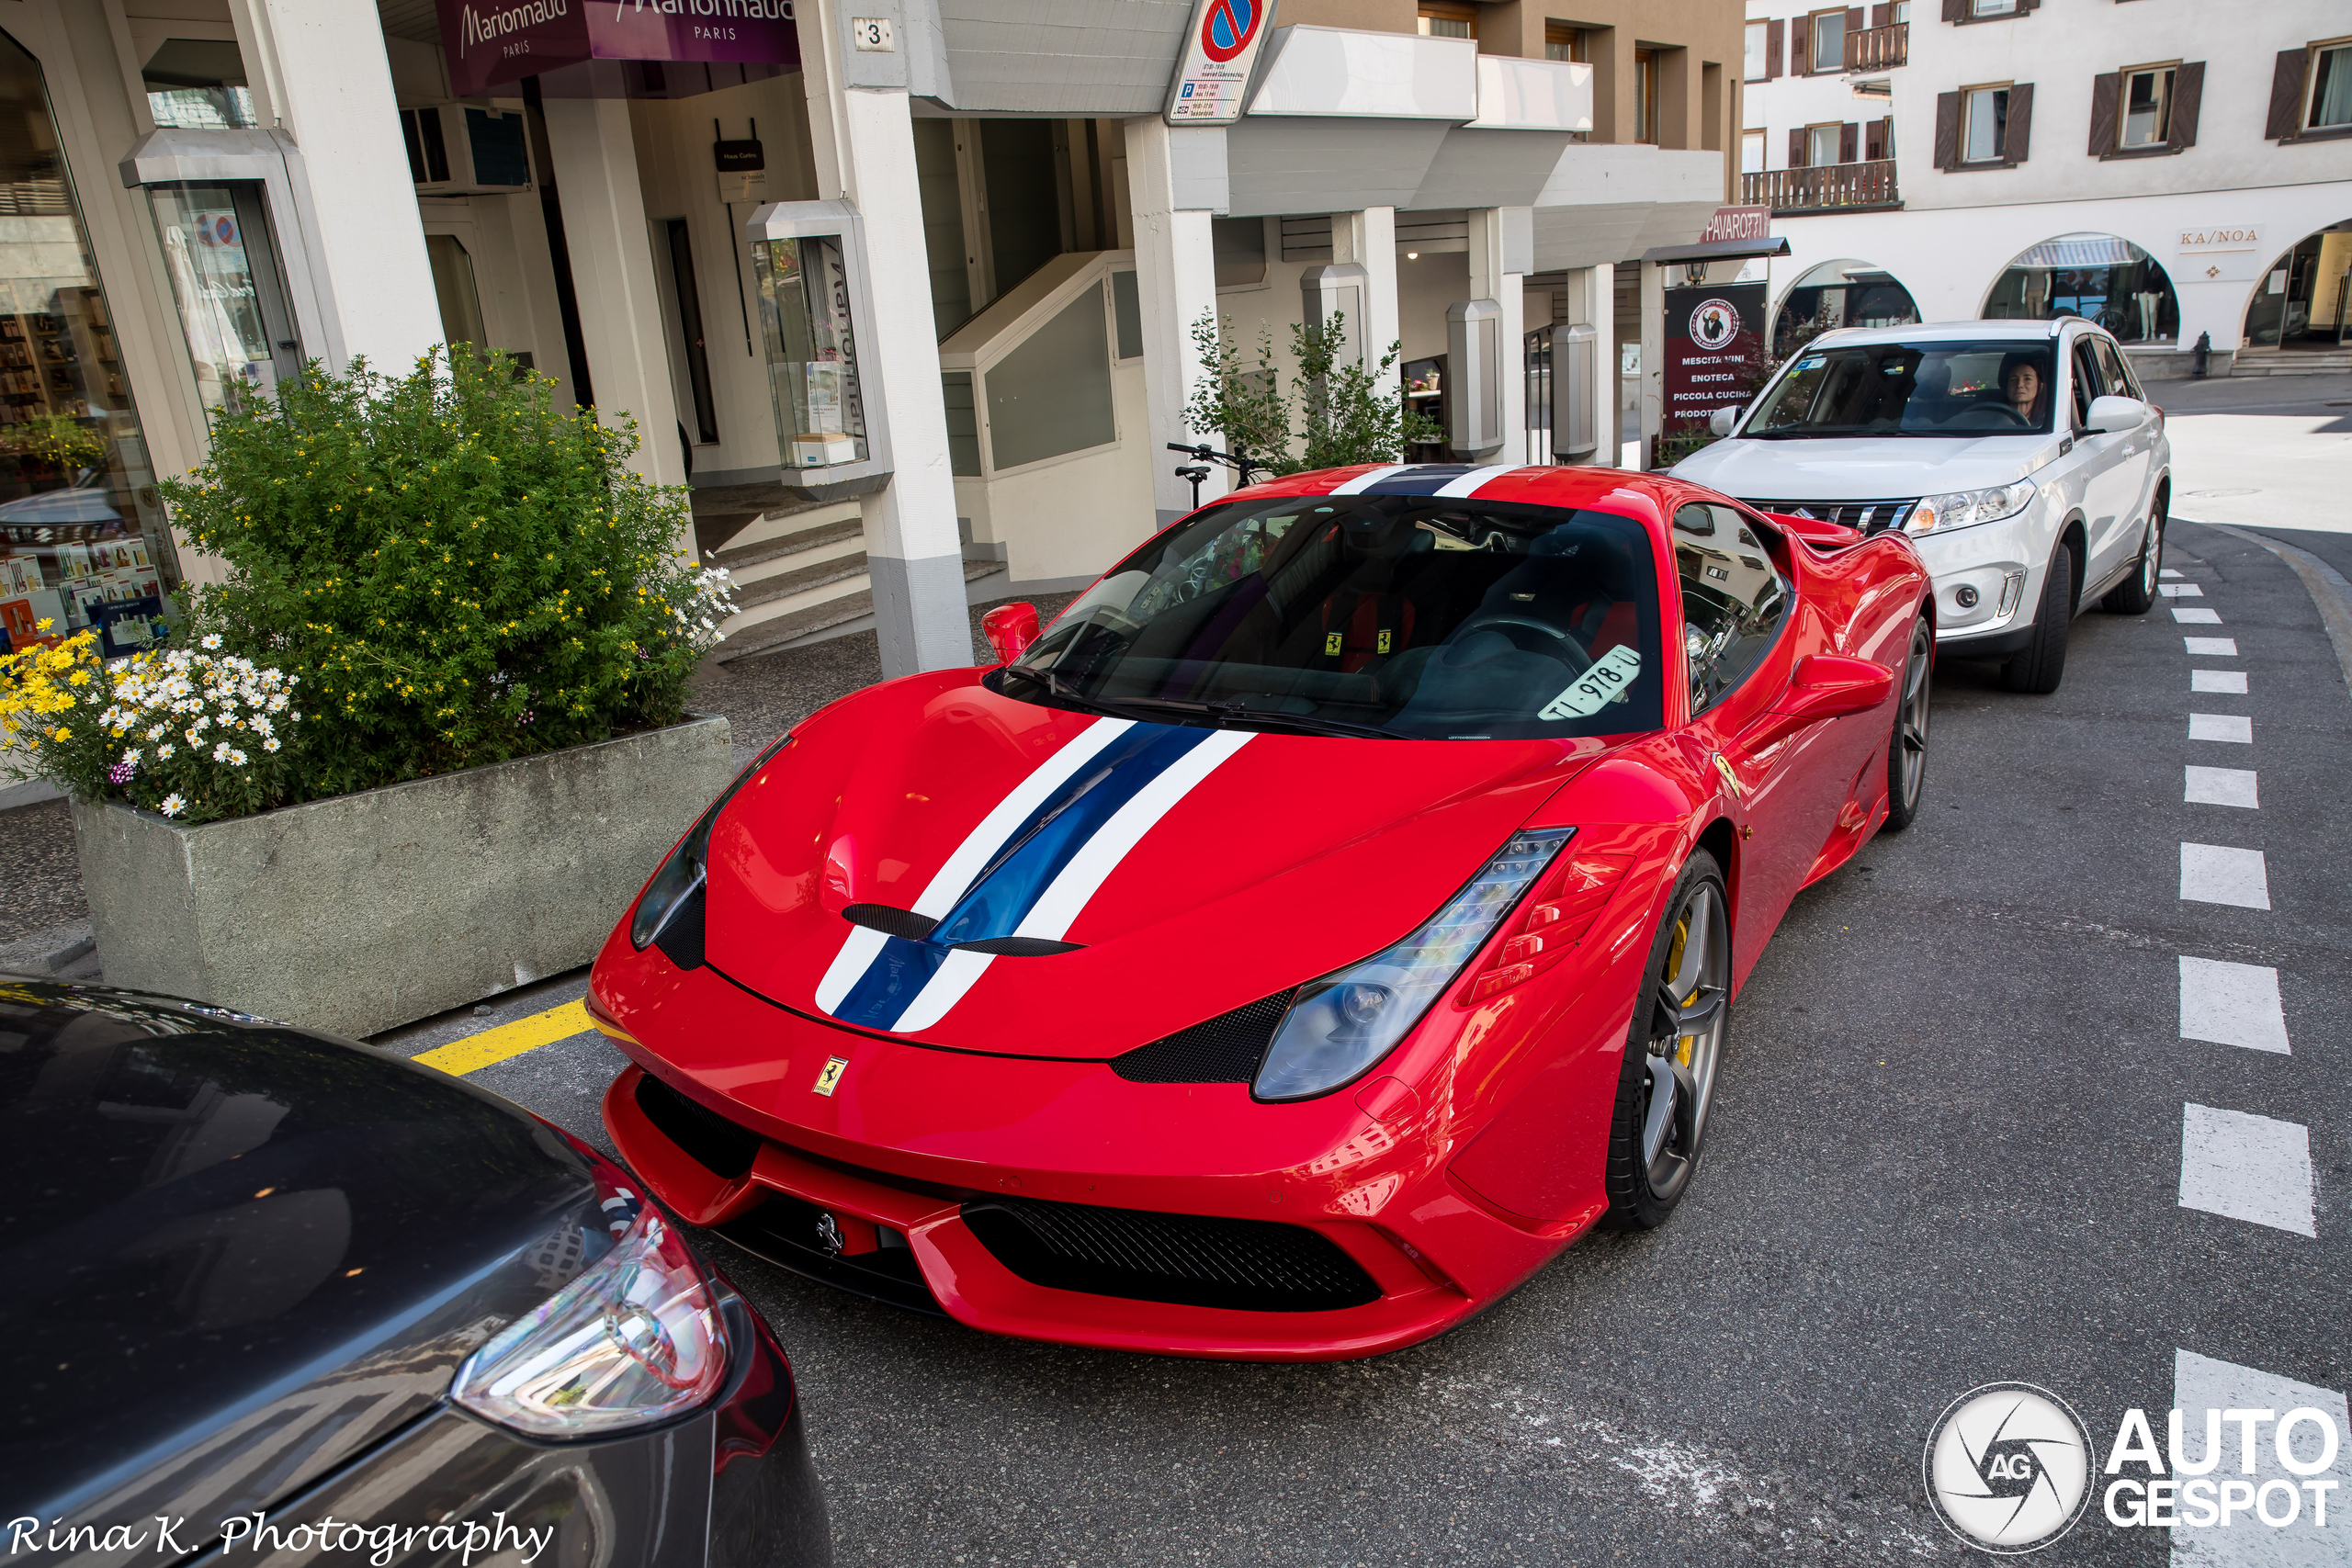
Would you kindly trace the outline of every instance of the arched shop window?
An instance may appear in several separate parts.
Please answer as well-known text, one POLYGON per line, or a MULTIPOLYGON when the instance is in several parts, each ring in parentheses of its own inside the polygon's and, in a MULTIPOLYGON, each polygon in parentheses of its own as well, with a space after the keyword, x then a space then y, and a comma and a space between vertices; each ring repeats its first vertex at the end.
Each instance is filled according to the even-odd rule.
POLYGON ((1786 357, 1820 333, 1842 327, 1909 325, 1921 320, 1916 304, 1908 290, 1888 272, 1865 262, 1840 261, 1815 266, 1803 275, 1783 297, 1773 317, 1769 347, 1774 357, 1786 357))
POLYGON ((2352 334, 2352 219, 2309 234, 2276 260, 2256 282, 2244 323, 2244 333, 2248 346, 2333 350, 2352 334))
POLYGON ((164 636, 178 570, 125 373, 115 321, 104 297, 36 59, 5 33, 0 33, 0 209, 8 220, 0 227, 0 650, 15 650, 96 627, 107 655, 130 652, 164 636))
POLYGON ((1988 293, 1983 314, 1987 319, 2050 320, 2071 315, 2096 321, 2123 343, 2150 343, 2177 340, 2179 304, 2164 268, 2143 249, 2116 236, 2081 231, 2059 236, 2032 246, 2014 259, 1988 293))

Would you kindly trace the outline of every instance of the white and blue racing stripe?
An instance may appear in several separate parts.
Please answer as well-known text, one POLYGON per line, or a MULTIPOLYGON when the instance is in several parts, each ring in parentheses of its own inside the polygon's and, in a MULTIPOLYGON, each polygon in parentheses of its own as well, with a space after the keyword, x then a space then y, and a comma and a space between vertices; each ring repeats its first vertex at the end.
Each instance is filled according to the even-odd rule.
POLYGON ((1366 494, 1390 496, 1467 497, 1491 479, 1512 471, 1519 465, 1475 466, 1459 464, 1393 465, 1373 469, 1342 482, 1329 493, 1335 495, 1366 494))
POLYGON ((939 922, 926 938, 916 942, 854 927, 818 989, 818 1007, 846 1023, 910 1033, 937 1022, 985 972, 994 956, 956 949, 957 943, 1010 936, 1059 940, 1106 877, 1165 813, 1250 738, 1250 734, 1101 720, 1031 774, 959 846, 914 907, 939 922))

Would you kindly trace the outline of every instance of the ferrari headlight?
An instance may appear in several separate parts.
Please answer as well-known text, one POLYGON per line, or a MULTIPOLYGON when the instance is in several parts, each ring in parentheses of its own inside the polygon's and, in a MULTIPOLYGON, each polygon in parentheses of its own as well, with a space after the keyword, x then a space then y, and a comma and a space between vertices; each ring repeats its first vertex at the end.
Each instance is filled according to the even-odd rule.
POLYGON ((2007 485, 1923 498, 1911 511, 1903 526, 1913 535, 1949 531, 1955 528, 2003 520, 2017 515, 2030 504, 2036 491, 2031 480, 2019 480, 2007 485))
POLYGON ((1292 1100, 1322 1095, 1361 1076, 1394 1048, 1470 961, 1572 835, 1571 828, 1520 831, 1434 918, 1407 938, 1377 955, 1300 987, 1278 1028, 1256 1076, 1252 1092, 1261 1100, 1292 1100))
POLYGON ((710 835, 719 814, 736 794, 791 740, 788 734, 770 746, 723 791, 677 844, 649 882, 639 898, 630 924, 630 940, 639 953, 654 942, 701 890, 706 881, 710 835))

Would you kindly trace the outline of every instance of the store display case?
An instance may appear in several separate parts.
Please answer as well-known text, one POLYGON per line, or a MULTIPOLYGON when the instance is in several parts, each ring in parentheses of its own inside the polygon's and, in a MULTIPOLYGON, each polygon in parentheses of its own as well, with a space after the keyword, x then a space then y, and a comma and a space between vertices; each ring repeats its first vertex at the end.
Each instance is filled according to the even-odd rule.
POLYGON ((854 207, 842 200, 768 204, 756 210, 747 225, 753 253, 767 371, 773 398, 783 481, 813 500, 833 500, 879 490, 887 481, 892 466, 873 355, 861 353, 863 333, 874 316, 868 290, 862 223, 854 207))

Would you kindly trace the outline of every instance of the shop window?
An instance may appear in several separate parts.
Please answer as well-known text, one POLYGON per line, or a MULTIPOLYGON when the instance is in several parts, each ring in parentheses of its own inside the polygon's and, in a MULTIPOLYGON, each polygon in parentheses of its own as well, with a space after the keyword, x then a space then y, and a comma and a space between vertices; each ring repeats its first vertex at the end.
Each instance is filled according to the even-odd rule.
POLYGON ((164 40, 143 67, 144 85, 153 122, 162 129, 236 129, 254 127, 257 123, 238 44, 226 40, 174 39, 164 40))
POLYGON ((2170 136, 2176 66, 2165 65, 2129 70, 2121 73, 2123 105, 2118 129, 2118 147, 2123 150, 2165 146, 2170 136))
POLYGON ((200 399, 209 412, 237 411, 254 394, 270 395, 279 379, 299 373, 301 360, 260 186, 254 181, 162 184, 149 187, 157 229, 200 399))
POLYGON ((1420 35, 1461 39, 1476 39, 1477 9, 1475 4, 1456 3, 1453 0, 1422 0, 1418 8, 1418 31, 1420 35))
POLYGON ((2116 236, 2081 231, 2046 241, 2018 255, 1993 286, 1981 314, 1987 319, 2053 320, 2070 316, 2096 321, 2124 344, 2177 339, 2179 305, 2163 265, 2137 246, 2116 236))
POLYGON ((1745 31, 1744 78, 1747 83, 1760 82, 1766 79, 1768 54, 1767 43, 1770 25, 1768 21, 1758 20, 1747 22, 1745 31))
POLYGON ((1965 136, 1962 157, 1964 163, 2001 162, 2006 154, 2009 88, 2007 85, 1970 89, 1965 92, 1965 136))
POLYGON ((108 658, 133 651, 166 635, 178 570, 121 357, 118 336, 65 167, 39 63, 6 35, 0 33, 0 108, 15 133, 0 141, 0 210, 12 215, 0 231, 0 652, 95 629, 108 658))
POLYGON ((1107 445, 1117 439, 1110 372, 1110 347, 1103 298, 1100 288, 1087 288, 985 373, 990 456, 996 471, 1107 445))
POLYGON ((2352 129, 2352 41, 2314 48, 2310 69, 2312 85, 2305 123, 2306 130, 2352 129))
POLYGON ((1818 73, 1843 72, 1844 66, 1846 11, 1841 8, 1814 13, 1809 18, 1812 72, 1818 73))
POLYGON ((1547 22, 1545 36, 1545 58, 1554 61, 1578 62, 1589 62, 1589 39, 1587 29, 1555 22, 1547 22))

